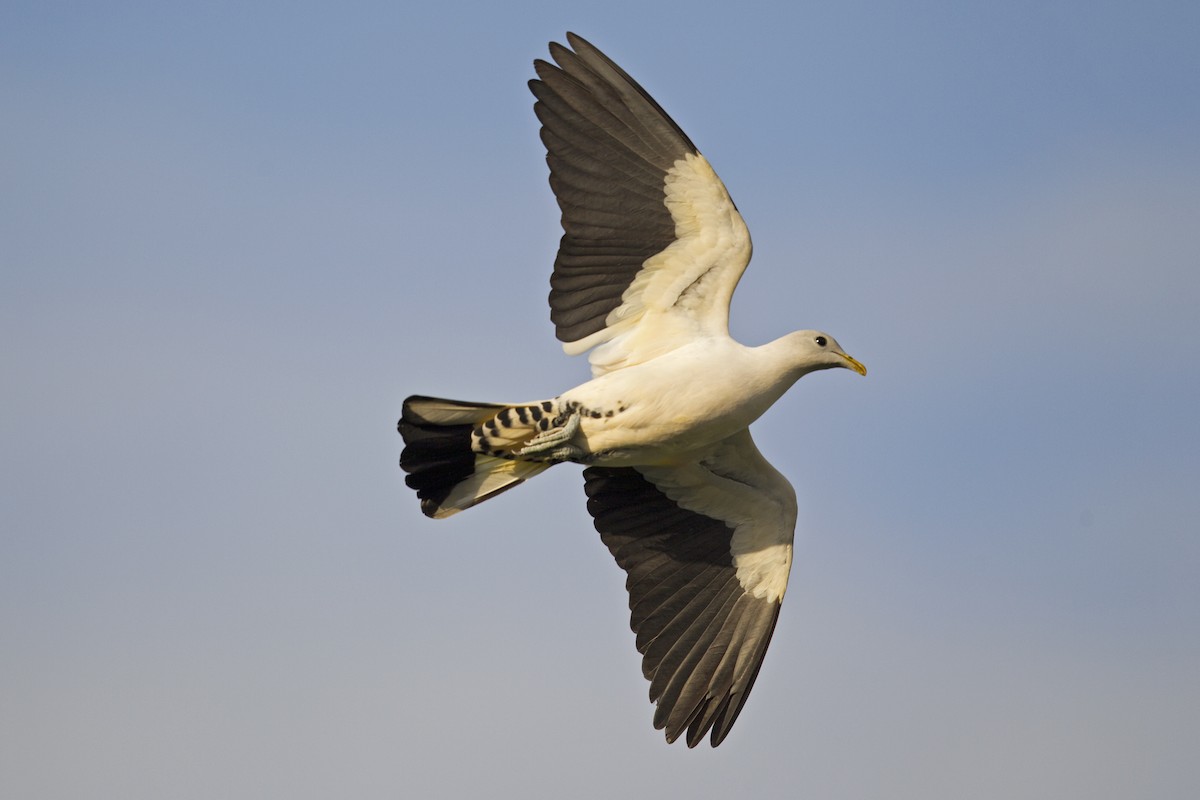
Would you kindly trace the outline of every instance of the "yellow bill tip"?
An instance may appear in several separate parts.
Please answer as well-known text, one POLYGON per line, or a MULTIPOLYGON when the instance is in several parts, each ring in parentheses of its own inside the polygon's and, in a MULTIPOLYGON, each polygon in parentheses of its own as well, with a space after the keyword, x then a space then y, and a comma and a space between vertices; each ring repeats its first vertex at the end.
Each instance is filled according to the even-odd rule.
POLYGON ((839 353, 848 363, 847 366, 864 377, 867 373, 867 368, 863 364, 847 354, 839 353))

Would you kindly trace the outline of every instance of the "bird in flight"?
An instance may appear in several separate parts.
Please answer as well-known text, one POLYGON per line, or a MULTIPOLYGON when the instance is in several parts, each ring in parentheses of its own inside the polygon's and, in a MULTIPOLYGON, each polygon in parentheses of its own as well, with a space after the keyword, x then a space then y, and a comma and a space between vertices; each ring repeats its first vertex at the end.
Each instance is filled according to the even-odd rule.
POLYGON ((747 428, 801 377, 817 370, 844 367, 865 376, 867 370, 826 333, 804 329, 755 348, 738 343, 727 332, 730 298, 751 257, 750 233, 721 180, 688 137, 636 81, 588 41, 568 32, 568 46, 549 44, 554 64, 538 59, 530 85, 564 232, 550 281, 551 318, 566 354, 589 353, 592 379, 551 399, 519 403, 474 403, 420 396, 406 398, 398 426, 405 445, 399 462, 426 515, 440 519, 478 504, 564 461, 583 464, 587 505, 603 541, 627 576, 631 622, 655 709, 653 723, 671 743, 683 734, 692 748, 711 732, 712 747, 724 741, 749 695, 774 629, 790 572, 797 503, 793 488, 756 448, 747 428))

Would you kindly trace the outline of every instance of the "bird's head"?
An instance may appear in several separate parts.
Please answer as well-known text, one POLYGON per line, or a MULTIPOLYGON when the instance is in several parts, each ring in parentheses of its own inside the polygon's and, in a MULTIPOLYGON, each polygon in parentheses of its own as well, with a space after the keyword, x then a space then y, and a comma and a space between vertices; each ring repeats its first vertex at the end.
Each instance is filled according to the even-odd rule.
POLYGON ((793 332, 788 337, 796 362, 804 372, 841 367, 853 370, 864 377, 868 371, 864 365, 845 352, 835 339, 827 333, 813 330, 793 332))

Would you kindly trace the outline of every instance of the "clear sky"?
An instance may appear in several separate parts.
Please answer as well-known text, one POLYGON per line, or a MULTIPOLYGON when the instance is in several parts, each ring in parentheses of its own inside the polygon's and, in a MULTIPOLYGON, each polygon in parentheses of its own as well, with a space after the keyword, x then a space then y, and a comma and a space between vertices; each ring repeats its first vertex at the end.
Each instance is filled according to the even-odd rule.
POLYGON ((1188 798, 1200 796, 1200 320, 1200 4, 1189 2, 555 3, 3 3, 0 18, 0 797, 23 798, 769 797, 838 798, 1188 798), (399 404, 411 392, 489 401, 548 398, 586 378, 586 361, 561 355, 544 301, 559 230, 527 87, 532 60, 569 29, 588 37, 639 79, 709 157, 749 222, 757 252, 733 305, 733 333, 752 344, 807 326, 830 331, 871 373, 825 372, 806 378, 753 428, 762 451, 796 484, 802 505, 795 570, 774 642, 746 711, 720 750, 668 747, 653 728, 619 572, 590 525, 577 467, 567 466, 444 523, 424 519, 397 466, 399 404))

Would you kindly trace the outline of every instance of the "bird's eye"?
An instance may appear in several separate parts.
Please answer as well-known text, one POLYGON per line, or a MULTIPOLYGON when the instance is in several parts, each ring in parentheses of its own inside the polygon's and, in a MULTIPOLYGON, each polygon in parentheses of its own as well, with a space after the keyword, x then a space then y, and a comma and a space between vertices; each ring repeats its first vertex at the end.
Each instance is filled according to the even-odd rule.
POLYGON ((826 337, 822 336, 817 336, 815 339, 816 344, 821 347, 825 347, 827 345, 827 341, 826 337))

